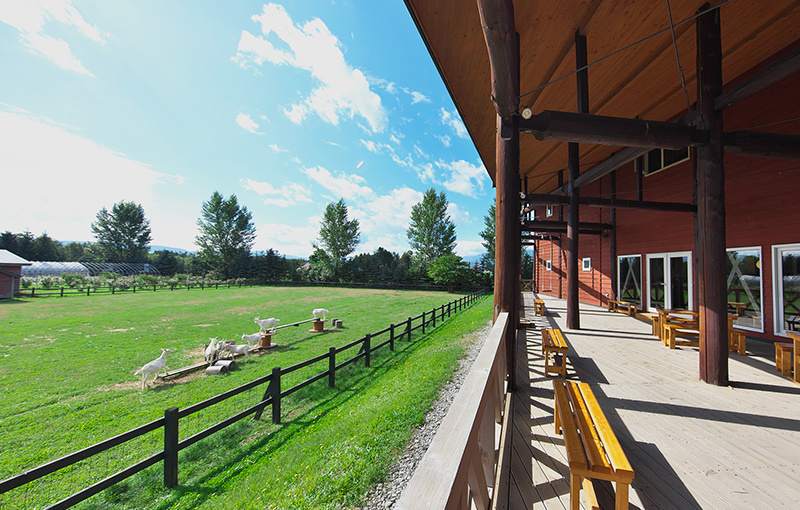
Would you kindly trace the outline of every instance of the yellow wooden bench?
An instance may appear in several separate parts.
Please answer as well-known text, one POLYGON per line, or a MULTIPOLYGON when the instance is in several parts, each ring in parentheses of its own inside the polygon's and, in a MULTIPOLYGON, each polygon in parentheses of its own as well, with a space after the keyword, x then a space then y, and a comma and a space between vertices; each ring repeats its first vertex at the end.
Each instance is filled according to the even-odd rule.
POLYGON ((554 380, 555 422, 556 433, 563 434, 570 472, 570 505, 572 510, 580 509, 580 490, 582 485, 589 508, 597 508, 597 501, 591 480, 607 480, 615 483, 615 509, 624 510, 628 508, 629 486, 634 477, 634 471, 627 458, 588 384, 570 381, 554 380))
POLYGON ((554 328, 546 328, 541 330, 542 334, 542 349, 545 359, 545 376, 552 372, 562 375, 561 377, 566 378, 566 362, 568 347, 560 329, 554 328))
POLYGON ((635 303, 625 301, 617 300, 608 300, 608 310, 611 311, 626 312, 630 317, 635 317, 638 310, 638 305, 635 303))
POLYGON ((543 300, 541 299, 535 299, 534 302, 534 314, 544 316, 545 314, 545 304, 543 300))
POLYGON ((776 369, 783 375, 791 377, 792 375, 792 345, 788 345, 776 342, 775 345, 775 349, 776 369))

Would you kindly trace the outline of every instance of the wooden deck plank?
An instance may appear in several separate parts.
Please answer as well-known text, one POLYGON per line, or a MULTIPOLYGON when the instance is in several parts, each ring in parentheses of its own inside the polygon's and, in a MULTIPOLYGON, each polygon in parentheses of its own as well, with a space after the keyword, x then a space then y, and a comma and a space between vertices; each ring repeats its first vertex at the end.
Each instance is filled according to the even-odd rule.
POLYGON ((522 473, 532 478, 530 489, 513 489, 522 494, 535 495, 544 501, 525 501, 524 508, 564 508, 569 506, 568 473, 563 443, 552 427, 552 379, 544 376, 538 328, 560 327, 572 351, 568 359, 568 376, 590 384, 636 473, 630 492, 631 508, 794 508, 800 499, 800 387, 775 372, 772 345, 758 341, 748 342, 748 356, 732 355, 729 359, 731 385, 723 388, 698 381, 698 349, 687 347, 670 350, 652 335, 650 323, 581 303, 581 331, 565 329, 565 301, 544 296, 548 316, 533 316, 533 294, 523 294, 523 316, 535 324, 521 336, 518 374, 525 374, 517 391, 524 395, 513 419, 520 457, 529 464, 512 483, 525 483, 522 473))

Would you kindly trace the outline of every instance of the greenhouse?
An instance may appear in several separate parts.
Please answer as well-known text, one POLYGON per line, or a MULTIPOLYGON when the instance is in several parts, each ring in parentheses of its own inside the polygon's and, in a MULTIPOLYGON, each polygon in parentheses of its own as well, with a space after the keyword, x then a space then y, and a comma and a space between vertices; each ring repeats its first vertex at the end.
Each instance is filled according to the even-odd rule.
POLYGON ((65 273, 69 273, 80 274, 86 276, 96 276, 106 272, 111 272, 126 276, 143 274, 160 275, 158 270, 154 265, 143 263, 109 263, 87 262, 32 262, 31 266, 23 266, 22 271, 22 277, 34 278, 38 276, 59 276, 65 273))

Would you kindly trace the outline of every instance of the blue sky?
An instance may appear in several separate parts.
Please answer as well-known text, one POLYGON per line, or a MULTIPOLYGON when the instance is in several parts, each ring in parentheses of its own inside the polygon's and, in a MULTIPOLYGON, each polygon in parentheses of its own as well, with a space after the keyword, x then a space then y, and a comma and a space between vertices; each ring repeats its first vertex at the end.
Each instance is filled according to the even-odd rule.
POLYGON ((446 193, 458 238, 457 254, 467 256, 483 253, 478 233, 494 196, 492 184, 402 1, 346 0, 307 0, 277 3, 164 0, 26 0, 0 2, 0 166, 4 188, 0 198, 0 231, 29 231, 67 241, 93 241, 90 225, 99 210, 122 200, 142 203, 153 230, 153 244, 193 250, 200 208, 216 189, 225 196, 233 194, 251 211, 258 232, 254 250, 276 249, 282 254, 307 257, 317 236, 325 205, 342 197, 361 226, 361 243, 356 252, 372 252, 380 246, 399 253, 409 249, 406 233, 411 208, 431 186, 446 193))

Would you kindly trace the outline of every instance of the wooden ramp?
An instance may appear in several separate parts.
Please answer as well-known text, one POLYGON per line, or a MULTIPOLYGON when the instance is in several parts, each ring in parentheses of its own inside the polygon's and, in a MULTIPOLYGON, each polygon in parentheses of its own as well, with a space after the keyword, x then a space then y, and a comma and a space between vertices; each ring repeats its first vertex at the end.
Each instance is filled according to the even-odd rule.
MULTIPOLYGON (((560 327, 570 347, 567 366, 568 378, 589 383, 636 473, 630 490, 630 509, 800 508, 800 387, 775 371, 773 344, 756 340, 747 341, 748 355, 729 354, 730 387, 712 386, 698 380, 698 348, 684 347, 670 350, 651 334, 650 324, 600 307, 581 304, 581 330, 566 330, 565 300, 545 297, 547 316, 533 315, 533 293, 525 293, 522 319, 532 325, 518 332, 518 384, 514 402, 509 508, 569 508, 569 475, 562 437, 553 432, 553 390, 551 377, 545 377, 540 331, 544 327, 560 327)), ((587 508, 582 496, 581 508, 587 508)))

